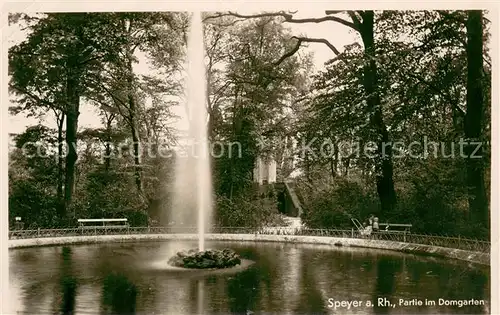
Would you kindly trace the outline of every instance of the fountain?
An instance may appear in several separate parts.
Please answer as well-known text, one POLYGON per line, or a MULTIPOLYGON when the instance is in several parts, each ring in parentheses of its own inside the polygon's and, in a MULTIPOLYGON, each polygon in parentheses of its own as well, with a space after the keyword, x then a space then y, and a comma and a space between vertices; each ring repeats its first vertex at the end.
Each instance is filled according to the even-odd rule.
POLYGON ((187 106, 189 119, 189 136, 190 140, 187 145, 190 149, 185 151, 188 155, 176 160, 175 189, 173 200, 173 212, 174 222, 193 223, 193 218, 197 217, 198 243, 198 251, 194 250, 180 252, 169 260, 169 264, 180 267, 207 269, 232 267, 240 263, 239 256, 230 249, 218 250, 205 250, 205 232, 209 229, 212 216, 212 188, 207 126, 208 115, 206 105, 206 77, 204 59, 203 25, 201 16, 201 12, 193 12, 188 40, 188 56, 187 106))

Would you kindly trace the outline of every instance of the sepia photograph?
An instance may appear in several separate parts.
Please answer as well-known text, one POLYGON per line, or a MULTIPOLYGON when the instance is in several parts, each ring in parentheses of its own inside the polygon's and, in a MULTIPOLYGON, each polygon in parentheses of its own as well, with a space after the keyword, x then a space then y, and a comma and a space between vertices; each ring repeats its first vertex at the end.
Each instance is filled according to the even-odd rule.
POLYGON ((311 5, 294 8, 266 9, 257 5, 218 9, 190 6, 190 10, 147 10, 137 3, 133 10, 107 4, 104 10, 57 10, 9 9, 3 26, 6 157, 5 203, 6 277, 5 314, 214 314, 493 314, 498 279, 491 276, 496 263, 491 251, 499 239, 490 233, 496 227, 490 209, 495 192, 492 188, 492 103, 497 106, 498 13, 495 8, 441 9, 334 8, 311 5))

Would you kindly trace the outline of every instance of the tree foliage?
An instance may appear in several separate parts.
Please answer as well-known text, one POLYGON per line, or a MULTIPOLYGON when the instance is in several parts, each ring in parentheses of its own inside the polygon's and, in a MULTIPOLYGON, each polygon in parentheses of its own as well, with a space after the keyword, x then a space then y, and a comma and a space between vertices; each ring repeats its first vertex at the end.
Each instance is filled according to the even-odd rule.
MULTIPOLYGON (((207 127, 210 140, 219 144, 212 162, 217 225, 271 225, 278 222, 276 196, 263 194, 253 187, 253 173, 257 159, 271 157, 276 160, 279 181, 294 179, 304 209, 303 220, 310 228, 349 228, 351 218, 362 219, 372 213, 377 213, 383 222, 412 223, 417 232, 459 234, 484 238, 488 233, 488 194, 491 75, 491 59, 488 48, 490 23, 480 11, 437 11, 327 11, 323 18, 296 18, 292 12, 268 12, 248 15, 231 12, 205 13, 204 33, 207 89, 206 93, 207 127), (339 23, 357 34, 356 42, 341 48, 324 39, 293 34, 288 23, 322 23, 327 21, 339 23), (301 49, 306 44, 328 46, 333 58, 313 72, 313 58, 301 49), (460 142, 465 139, 482 142, 482 159, 464 157, 460 142), (366 146, 372 146, 374 154, 367 155, 366 146)), ((9 49, 10 92, 15 105, 10 108, 12 115, 45 116, 48 112, 56 118, 56 126, 31 126, 13 139, 14 145, 10 152, 9 201, 11 217, 22 216, 29 226, 51 226, 68 224, 66 217, 126 216, 135 224, 151 224, 159 219, 172 189, 175 163, 172 153, 180 141, 180 134, 172 125, 177 120, 175 108, 182 103, 186 36, 189 20, 188 13, 85 13, 11 14, 9 23, 27 25, 27 39, 9 49), (80 128, 78 115, 83 107, 96 109, 96 117, 103 125, 98 128, 80 128), (145 59, 151 69, 146 73, 137 69, 145 59), (41 155, 32 154, 37 147, 26 143, 41 143, 41 155)), ((473 148, 469 145, 464 150, 469 154, 473 148)))

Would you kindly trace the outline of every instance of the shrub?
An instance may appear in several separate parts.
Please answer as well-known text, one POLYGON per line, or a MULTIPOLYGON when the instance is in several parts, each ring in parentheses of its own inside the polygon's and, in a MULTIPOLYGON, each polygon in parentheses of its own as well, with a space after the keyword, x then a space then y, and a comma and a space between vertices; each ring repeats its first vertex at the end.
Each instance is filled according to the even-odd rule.
MULTIPOLYGON (((338 179, 334 184, 327 188, 316 192, 310 191, 309 196, 305 201, 303 205, 303 213, 301 217, 304 224, 310 228, 324 228, 341 229, 352 228, 351 218, 353 217, 361 220, 377 210, 378 204, 376 197, 367 192, 360 184, 342 179, 338 179)), ((302 195, 308 195, 303 192, 302 195)))
POLYGON ((401 174, 397 180, 399 188, 398 194, 398 204, 395 210, 388 219, 392 221, 407 222, 413 224, 412 232, 426 234, 432 234, 456 236, 458 235, 477 238, 487 237, 490 233, 486 229, 476 226, 468 219, 468 196, 463 161, 459 159, 454 160, 446 159, 428 159, 423 163, 419 163, 411 167, 408 171, 401 174))
POLYGON ((93 218, 119 218, 126 217, 131 225, 147 225, 146 205, 138 194, 131 178, 125 174, 114 172, 105 172, 98 169, 88 174, 82 186, 76 191, 73 206, 78 217, 93 218))
POLYGON ((233 267, 241 263, 241 258, 231 249, 226 248, 222 250, 212 250, 200 251, 194 250, 178 252, 176 255, 170 258, 168 263, 173 266, 186 268, 201 269, 220 269, 233 267))
POLYGON ((251 194, 245 196, 241 196, 236 198, 230 199, 224 196, 216 196, 216 219, 215 221, 217 226, 236 227, 255 227, 283 225, 286 224, 278 211, 277 202, 276 198, 270 197, 267 194, 261 197, 251 194))

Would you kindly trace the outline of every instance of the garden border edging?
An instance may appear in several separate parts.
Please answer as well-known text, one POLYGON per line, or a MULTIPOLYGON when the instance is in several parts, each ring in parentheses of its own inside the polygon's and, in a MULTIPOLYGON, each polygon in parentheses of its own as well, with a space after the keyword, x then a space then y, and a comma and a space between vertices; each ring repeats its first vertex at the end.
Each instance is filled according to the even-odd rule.
MULTIPOLYGON (((398 242, 366 239, 313 236, 281 235, 253 234, 205 234, 205 240, 232 241, 248 241, 298 243, 357 247, 389 250, 407 253, 429 256, 456 259, 484 265, 490 265, 490 255, 479 252, 474 252, 458 249, 420 244, 398 242)), ((148 240, 152 241, 159 240, 198 240, 198 234, 129 234, 127 235, 78 236, 21 239, 9 240, 9 249, 43 246, 50 246, 76 244, 84 244, 148 240)))

